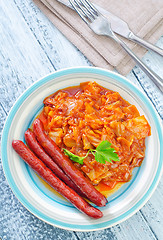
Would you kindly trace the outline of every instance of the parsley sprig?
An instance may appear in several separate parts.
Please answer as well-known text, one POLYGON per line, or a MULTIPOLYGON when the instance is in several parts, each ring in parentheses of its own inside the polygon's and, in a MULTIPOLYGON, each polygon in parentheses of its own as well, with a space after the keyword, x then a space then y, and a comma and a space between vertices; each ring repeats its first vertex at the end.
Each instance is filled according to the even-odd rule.
POLYGON ((111 143, 108 141, 102 141, 98 146, 96 149, 89 149, 85 157, 80 157, 72 153, 68 150, 63 148, 64 152, 69 158, 75 162, 76 162, 82 165, 83 164, 83 160, 87 157, 90 152, 95 156, 95 160, 100 163, 104 164, 107 162, 105 161, 112 163, 112 161, 120 161, 120 160, 114 148, 111 147, 111 143))

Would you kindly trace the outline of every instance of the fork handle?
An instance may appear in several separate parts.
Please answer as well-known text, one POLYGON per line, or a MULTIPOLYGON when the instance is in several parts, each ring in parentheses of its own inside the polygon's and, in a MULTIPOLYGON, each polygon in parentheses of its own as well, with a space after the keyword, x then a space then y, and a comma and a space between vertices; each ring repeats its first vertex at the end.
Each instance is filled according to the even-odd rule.
POLYGON ((162 93, 163 91, 163 79, 162 79, 155 73, 144 63, 138 58, 124 42, 116 36, 114 34, 112 37, 116 42, 120 44, 125 51, 130 55, 137 64, 146 74, 156 85, 160 90, 162 93))
POLYGON ((139 44, 146 48, 155 52, 161 56, 163 57, 163 49, 160 48, 152 44, 147 41, 146 41, 143 39, 134 34, 135 33, 130 32, 129 36, 128 36, 130 40, 134 41, 134 42, 139 44))

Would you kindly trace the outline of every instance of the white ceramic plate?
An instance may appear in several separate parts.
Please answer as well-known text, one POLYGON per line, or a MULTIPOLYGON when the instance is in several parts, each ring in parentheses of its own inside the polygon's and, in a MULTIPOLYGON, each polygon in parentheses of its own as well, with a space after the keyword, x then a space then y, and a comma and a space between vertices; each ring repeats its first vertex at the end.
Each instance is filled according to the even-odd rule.
POLYGON ((90 231, 103 229, 119 223, 130 217, 144 205, 155 189, 160 178, 163 166, 163 159, 161 154, 162 132, 161 123, 157 114, 151 103, 146 96, 125 78, 115 73, 103 69, 88 67, 65 69, 51 74, 39 80, 23 93, 11 110, 5 124, 2 137, 2 159, 4 171, 9 184, 14 193, 23 205, 32 213, 39 218, 48 223, 67 230, 84 231, 90 231), (125 184, 117 191, 108 198, 108 203, 106 207, 100 208, 104 215, 101 219, 95 220, 88 217, 81 213, 73 206, 63 198, 45 186, 40 179, 14 151, 12 148, 12 139, 24 140, 24 133, 42 108, 44 98, 58 90, 67 87, 77 85, 86 81, 94 81, 107 88, 119 92, 122 97, 137 107, 141 115, 144 114, 151 126, 152 135, 146 139, 146 156, 140 168, 135 168, 131 181, 125 184))

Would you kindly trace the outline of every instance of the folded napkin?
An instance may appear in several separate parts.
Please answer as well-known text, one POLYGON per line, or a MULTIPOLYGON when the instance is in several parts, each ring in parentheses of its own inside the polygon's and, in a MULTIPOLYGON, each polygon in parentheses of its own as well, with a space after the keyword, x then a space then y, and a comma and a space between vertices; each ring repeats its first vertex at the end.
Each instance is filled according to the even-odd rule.
MULTIPOLYGON (((101 67, 112 70, 114 68, 119 72, 124 75, 125 75, 134 67, 135 63, 115 41, 107 37, 96 35, 82 20, 77 13, 60 3, 55 0, 33 0, 35 3, 42 11, 61 32, 83 53, 94 66, 101 67)), ((163 32, 163 0, 136 0, 132 1, 124 0, 91 0, 92 3, 94 3, 116 15, 125 21, 129 24, 131 30, 140 37, 154 44, 161 36, 163 32)), ((127 44, 141 59, 147 50, 130 41, 123 38, 123 39, 127 44)))

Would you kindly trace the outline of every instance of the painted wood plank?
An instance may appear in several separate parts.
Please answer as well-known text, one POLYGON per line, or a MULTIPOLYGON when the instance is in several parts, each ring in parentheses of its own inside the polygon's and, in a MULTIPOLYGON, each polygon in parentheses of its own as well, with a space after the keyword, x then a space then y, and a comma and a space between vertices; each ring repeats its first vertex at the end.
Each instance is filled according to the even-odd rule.
MULTIPOLYGON (((161 118, 163 119, 163 94, 158 89, 152 81, 137 67, 136 66, 133 70, 139 82, 139 83, 144 90, 147 95, 152 101, 161 118)), ((151 51, 150 51, 143 57, 143 61, 155 72, 163 79, 163 57, 162 57, 151 51)), ((163 48, 163 35, 158 42, 157 45, 163 48)))
POLYGON ((15 5, 11 3, 9 8, 4 1, 0 6, 0 10, 3 21, 1 21, 0 28, 0 32, 4 32, 3 33, 0 38, 0 43, 1 49, 0 53, 1 73, 0 71, 1 79, 1 90, 3 94, 1 96, 1 102, 3 102, 3 107, 6 109, 7 113, 13 104, 13 103, 23 91, 35 81, 39 78, 55 70, 49 61, 46 55, 39 45, 35 38, 31 33, 28 27, 26 26, 25 21, 18 21, 18 19, 21 19, 21 15, 15 5))
POLYGON ((163 223, 163 200, 162 202, 163 196, 163 176, 155 192, 150 199, 146 204, 140 211, 146 221, 150 227, 153 232, 154 230, 154 232, 159 240, 162 240, 163 238, 163 227, 162 229, 163 223))
POLYGON ((32 1, 33 0, 23 0, 25 1, 18 0, 14 0, 22 15, 27 24, 39 43, 42 48, 56 68, 57 69, 65 68, 75 66, 85 66, 90 65, 90 64, 83 54, 64 37, 60 31, 56 28, 54 26, 48 19, 38 8, 32 1))
POLYGON ((157 238, 153 232, 150 229, 147 223, 145 225, 143 216, 142 216, 138 213, 137 213, 129 219, 122 223, 108 229, 94 232, 84 233, 77 232, 79 239, 84 240, 95 240, 93 239, 100 240, 116 240, 114 239, 121 240, 128 240, 132 239, 136 240, 143 239, 149 240, 153 239, 152 240, 158 239, 157 238))
MULTIPOLYGON (((1 137, 4 124, 7 114, 3 107, 3 105, 1 103, 1 98, 0 100, 0 145, 1 143, 1 137)), ((2 92, 1 91, 3 89, 0 88, 0 97, 1 95, 2 92)))

